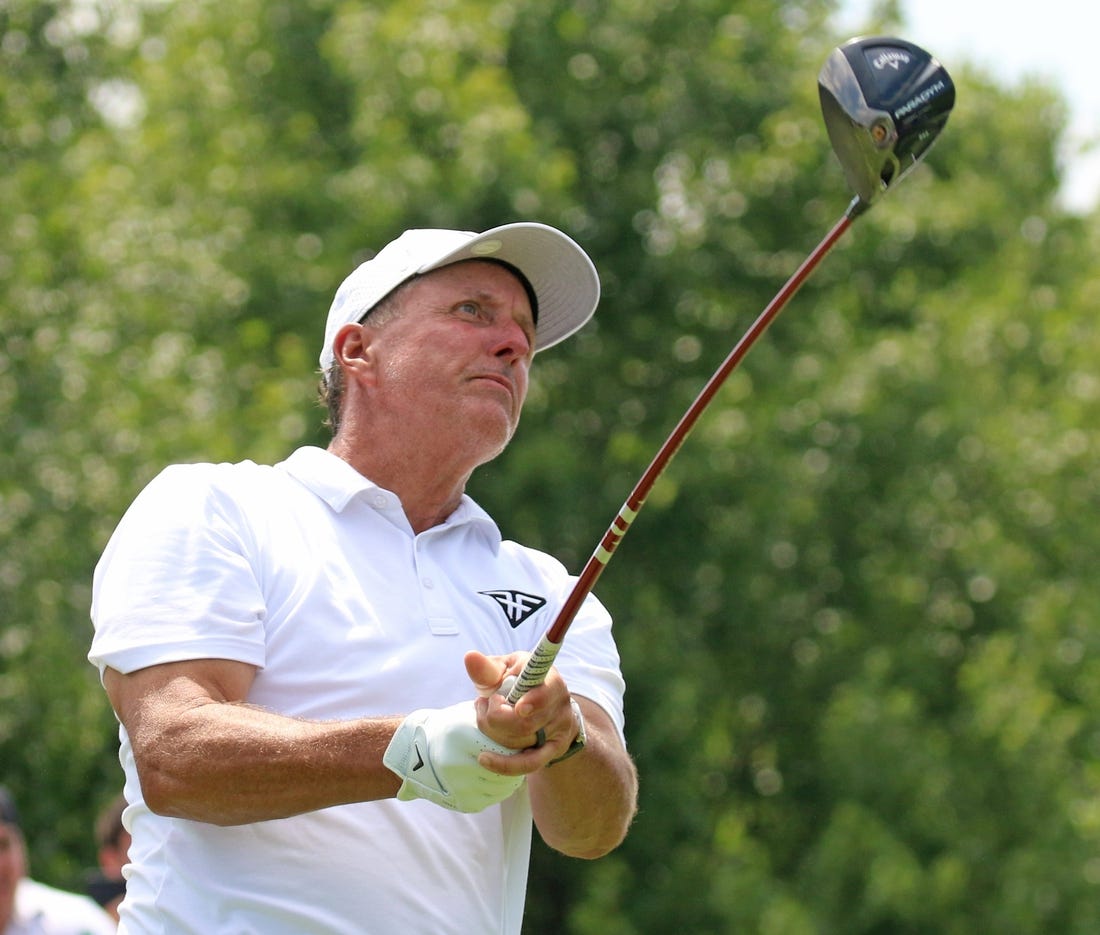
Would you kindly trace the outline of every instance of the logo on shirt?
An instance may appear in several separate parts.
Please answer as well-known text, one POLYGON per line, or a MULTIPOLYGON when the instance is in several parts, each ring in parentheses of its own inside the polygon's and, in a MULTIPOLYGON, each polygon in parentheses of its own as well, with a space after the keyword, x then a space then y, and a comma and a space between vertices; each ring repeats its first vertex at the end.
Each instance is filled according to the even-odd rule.
POLYGON ((546 604, 546 598, 514 590, 501 590, 482 591, 478 593, 489 597, 495 601, 502 611, 509 624, 513 629, 518 627, 533 614, 546 604))

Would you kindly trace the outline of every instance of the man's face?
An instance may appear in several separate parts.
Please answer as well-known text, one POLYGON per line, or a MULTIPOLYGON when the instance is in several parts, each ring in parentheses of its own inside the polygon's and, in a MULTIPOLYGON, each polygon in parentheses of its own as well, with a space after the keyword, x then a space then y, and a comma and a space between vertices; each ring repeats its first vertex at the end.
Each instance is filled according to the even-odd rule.
POLYGON ((26 868, 24 843, 20 830, 11 824, 0 823, 0 931, 6 926, 14 912, 14 902, 16 885, 25 875, 26 868))
POLYGON ((465 442, 478 443, 487 451, 487 460, 501 451, 516 429, 527 392, 530 365, 533 356, 535 327, 527 293, 520 281, 508 270, 492 262, 474 260, 457 263, 432 272, 411 283, 400 295, 401 312, 373 329, 368 318, 371 351, 377 362, 375 404, 407 413, 400 424, 410 431, 457 432, 465 442))

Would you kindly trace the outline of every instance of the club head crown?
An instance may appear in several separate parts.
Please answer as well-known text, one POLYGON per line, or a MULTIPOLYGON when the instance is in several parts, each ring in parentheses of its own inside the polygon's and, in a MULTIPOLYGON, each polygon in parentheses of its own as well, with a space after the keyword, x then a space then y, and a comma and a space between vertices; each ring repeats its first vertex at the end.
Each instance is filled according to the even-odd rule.
POLYGON ((943 129, 955 101, 955 87, 945 68, 929 53, 907 41, 889 37, 861 37, 850 40, 830 54, 819 75, 819 94, 828 135, 848 182, 862 207, 868 207, 890 187, 896 185, 922 158, 943 129))

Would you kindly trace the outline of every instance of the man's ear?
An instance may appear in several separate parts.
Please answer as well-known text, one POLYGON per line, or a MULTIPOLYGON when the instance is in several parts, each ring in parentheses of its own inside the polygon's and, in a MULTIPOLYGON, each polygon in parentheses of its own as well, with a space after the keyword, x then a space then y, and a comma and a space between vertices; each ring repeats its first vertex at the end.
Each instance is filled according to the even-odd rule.
POLYGON ((343 365, 346 374, 366 373, 373 364, 373 355, 370 345, 370 330, 357 322, 341 326, 334 339, 333 350, 335 359, 343 365))

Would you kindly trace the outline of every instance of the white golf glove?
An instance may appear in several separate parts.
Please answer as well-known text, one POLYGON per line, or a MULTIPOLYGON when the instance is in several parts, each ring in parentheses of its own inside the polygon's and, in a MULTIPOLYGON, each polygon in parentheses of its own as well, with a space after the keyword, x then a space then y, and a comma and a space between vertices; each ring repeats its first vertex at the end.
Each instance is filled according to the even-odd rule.
POLYGON ((474 701, 466 701, 443 709, 420 709, 409 714, 397 729, 383 757, 384 765, 404 780, 396 797, 403 801, 421 798, 455 811, 470 813, 480 811, 509 797, 523 784, 524 778, 503 776, 482 768, 477 761, 477 755, 484 750, 509 755, 517 752, 493 741, 478 729, 474 701))

